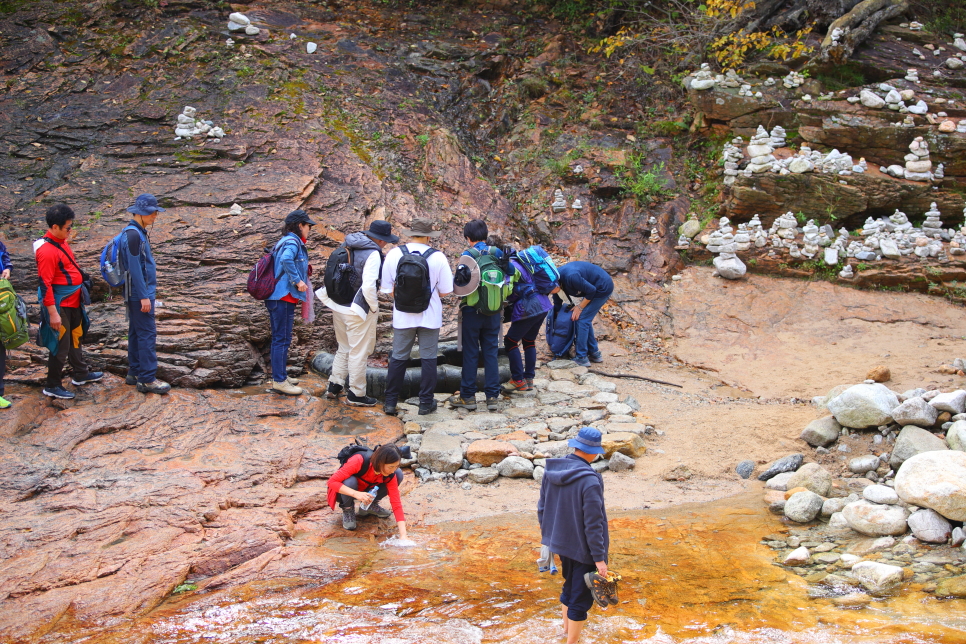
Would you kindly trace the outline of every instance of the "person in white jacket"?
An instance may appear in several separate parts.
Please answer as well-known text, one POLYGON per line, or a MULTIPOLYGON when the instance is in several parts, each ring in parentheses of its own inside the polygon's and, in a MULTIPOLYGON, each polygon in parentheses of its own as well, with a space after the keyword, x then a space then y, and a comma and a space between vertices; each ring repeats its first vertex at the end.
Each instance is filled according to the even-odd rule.
POLYGON ((350 305, 340 305, 329 297, 324 286, 317 291, 318 298, 333 312, 333 324, 338 344, 325 397, 335 400, 343 393, 345 381, 348 376, 347 404, 367 407, 376 405, 377 399, 367 396, 366 371, 368 358, 375 349, 378 310, 378 293, 383 261, 382 249, 388 244, 399 242, 399 237, 392 234, 391 225, 387 221, 377 220, 371 223, 369 230, 347 235, 343 244, 350 250, 353 264, 362 281, 350 305))

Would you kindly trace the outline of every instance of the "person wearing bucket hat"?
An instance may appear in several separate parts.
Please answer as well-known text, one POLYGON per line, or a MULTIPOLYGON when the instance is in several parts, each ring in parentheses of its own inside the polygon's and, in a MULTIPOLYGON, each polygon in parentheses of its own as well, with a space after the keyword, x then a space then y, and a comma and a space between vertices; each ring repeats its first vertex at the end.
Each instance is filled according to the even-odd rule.
POLYGON ((560 557, 564 583, 560 598, 562 606, 563 629, 569 644, 577 642, 588 618, 588 612, 594 602, 593 591, 585 583, 585 575, 596 573, 606 579, 608 571, 609 533, 605 507, 603 479, 590 465, 598 456, 605 453, 599 429, 584 427, 567 443, 574 448, 574 453, 564 458, 547 459, 537 510, 542 537, 541 543, 560 557))
POLYGON ((124 273, 123 289, 128 321, 128 372, 125 379, 126 384, 135 386, 140 393, 167 394, 171 388, 169 384, 157 378, 156 329, 155 309, 156 305, 157 273, 148 233, 148 226, 152 226, 160 212, 165 212, 153 194, 147 193, 138 196, 133 205, 126 209, 135 216, 121 231, 117 242, 119 264, 124 273))
POLYGON ((384 259, 382 250, 387 244, 399 242, 399 237, 392 234, 391 223, 381 220, 371 222, 368 231, 347 234, 341 247, 331 254, 326 269, 326 284, 315 293, 333 313, 333 325, 338 345, 327 386, 326 397, 335 400, 341 395, 348 377, 347 403, 356 406, 374 406, 378 400, 367 395, 366 371, 368 358, 375 348, 378 311, 378 292, 381 269, 384 259), (340 305, 327 290, 330 286, 338 293, 339 280, 347 280, 347 292, 340 305), (346 262, 341 268, 332 262, 346 262))

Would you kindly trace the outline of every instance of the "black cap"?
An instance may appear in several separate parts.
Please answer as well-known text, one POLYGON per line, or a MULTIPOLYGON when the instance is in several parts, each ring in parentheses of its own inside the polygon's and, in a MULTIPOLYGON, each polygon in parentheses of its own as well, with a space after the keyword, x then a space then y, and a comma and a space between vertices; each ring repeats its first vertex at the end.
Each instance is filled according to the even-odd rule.
POLYGON ((285 221, 286 224, 300 224, 304 223, 313 226, 317 223, 310 219, 307 213, 302 210, 295 210, 286 216, 285 221))
POLYGON ((371 223, 368 231, 364 233, 371 238, 392 243, 398 242, 400 238, 397 236, 392 234, 391 224, 389 222, 382 220, 376 220, 371 223))

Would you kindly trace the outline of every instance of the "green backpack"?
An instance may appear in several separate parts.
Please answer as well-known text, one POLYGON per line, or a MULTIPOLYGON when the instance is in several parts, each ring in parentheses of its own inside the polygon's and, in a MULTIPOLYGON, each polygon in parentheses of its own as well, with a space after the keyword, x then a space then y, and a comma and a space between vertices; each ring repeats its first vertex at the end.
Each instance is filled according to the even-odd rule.
POLYGON ((0 280, 0 340, 6 349, 14 349, 26 343, 29 338, 29 325, 25 303, 15 292, 9 280, 0 280))
POLYGON ((465 304, 472 307, 481 314, 488 316, 501 313, 506 300, 512 292, 513 286, 512 281, 507 279, 503 262, 493 254, 498 249, 488 246, 486 252, 482 253, 475 248, 471 248, 466 252, 475 259, 480 270, 480 283, 476 290, 464 298, 465 304))

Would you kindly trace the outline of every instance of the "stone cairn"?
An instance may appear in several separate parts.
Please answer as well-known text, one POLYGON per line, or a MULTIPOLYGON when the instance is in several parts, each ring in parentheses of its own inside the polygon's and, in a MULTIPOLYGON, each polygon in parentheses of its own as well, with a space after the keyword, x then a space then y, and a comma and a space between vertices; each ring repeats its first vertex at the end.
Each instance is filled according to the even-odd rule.
POLYGON ((562 190, 558 188, 559 189, 555 189, 553 199, 551 206, 553 212, 559 212, 563 211, 567 209, 567 203, 562 190))
POLYGON ((691 89, 698 90, 707 90, 713 88, 716 83, 714 76, 708 63, 703 63, 699 71, 694 74, 690 84, 691 89))
POLYGON ((763 126, 759 125, 755 135, 751 139, 746 151, 751 159, 746 171, 753 173, 761 173, 772 169, 776 159, 773 155, 774 149, 771 144, 771 138, 769 134, 763 126))
MULTIPOLYGON (((744 263, 734 254, 738 251, 738 246, 730 231, 730 226, 726 226, 729 232, 724 233, 722 237, 722 244, 720 248, 720 254, 712 260, 716 270, 715 274, 725 279, 732 280, 738 279, 745 275, 747 269, 744 263)), ((722 217, 721 219, 727 223, 727 218, 722 217)))
POLYGON ((197 111, 194 107, 186 106, 183 111, 178 117, 175 127, 175 132, 176 140, 185 139, 190 139, 196 136, 204 136, 210 138, 216 143, 226 136, 224 130, 220 127, 214 126, 212 121, 195 119, 197 111))
POLYGON ((781 125, 777 125, 770 131, 770 144, 775 149, 786 147, 786 140, 787 134, 785 129, 781 125))
POLYGON ((932 163, 929 157, 929 152, 928 143, 921 137, 916 137, 909 147, 910 153, 905 156, 904 178, 907 180, 918 181, 930 181, 933 179, 932 168, 932 163))
POLYGON ((228 28, 230 32, 239 32, 249 36, 256 36, 260 33, 260 29, 251 24, 250 18, 241 13, 236 12, 229 15, 228 28))
POLYGON ((733 185, 739 172, 738 168, 740 163, 744 158, 740 148, 743 147, 743 141, 741 137, 737 137, 729 143, 725 143, 723 149, 724 171, 724 178, 723 183, 726 185, 733 185))
POLYGON ((806 258, 811 259, 819 252, 819 231, 818 226, 815 225, 814 220, 808 220, 803 229, 804 236, 802 253, 806 258))
POLYGON ((838 274, 840 278, 845 279, 851 279, 855 276, 851 264, 846 264, 844 268, 838 274))
POLYGON ((941 214, 937 208, 937 204, 932 202, 929 209, 925 214, 925 220, 922 225, 922 231, 925 235, 934 239, 941 239, 943 232, 942 223, 940 219, 941 214))
POLYGON ((790 89, 795 89, 805 83, 805 77, 801 74, 792 70, 782 81, 785 88, 790 89))

